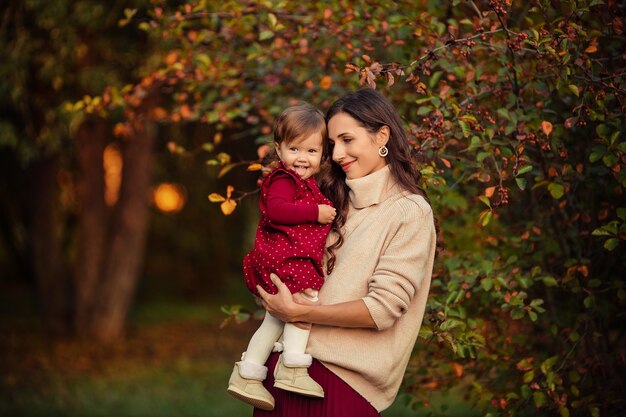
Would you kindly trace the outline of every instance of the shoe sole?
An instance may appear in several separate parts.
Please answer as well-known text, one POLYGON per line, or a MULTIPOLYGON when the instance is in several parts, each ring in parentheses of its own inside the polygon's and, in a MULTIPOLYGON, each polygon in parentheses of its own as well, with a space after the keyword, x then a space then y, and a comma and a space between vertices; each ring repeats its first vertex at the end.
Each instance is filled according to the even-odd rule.
POLYGON ((274 387, 288 391, 300 394, 308 397, 317 398, 324 398, 324 393, 320 394, 316 392, 304 390, 299 388, 284 384, 279 382, 275 382, 274 387))
POLYGON ((269 411, 274 410, 275 405, 257 397, 252 397, 244 391, 241 390, 235 387, 230 387, 226 390, 230 395, 244 402, 262 410, 269 411))

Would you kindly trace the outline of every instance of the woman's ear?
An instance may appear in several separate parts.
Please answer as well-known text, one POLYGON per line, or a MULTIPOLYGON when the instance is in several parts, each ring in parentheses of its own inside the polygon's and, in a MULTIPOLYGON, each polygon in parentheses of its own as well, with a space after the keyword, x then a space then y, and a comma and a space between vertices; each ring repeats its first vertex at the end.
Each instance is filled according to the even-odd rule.
POLYGON ((390 135, 390 131, 389 126, 385 125, 380 128, 376 134, 376 141, 377 145, 382 146, 386 145, 388 143, 390 135))

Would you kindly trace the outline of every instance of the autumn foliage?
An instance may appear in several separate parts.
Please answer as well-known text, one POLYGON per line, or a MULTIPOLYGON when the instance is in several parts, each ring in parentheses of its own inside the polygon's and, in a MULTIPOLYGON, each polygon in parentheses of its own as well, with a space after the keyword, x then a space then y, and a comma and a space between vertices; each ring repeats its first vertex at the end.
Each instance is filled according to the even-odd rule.
MULTIPOLYGON (((227 215, 237 209, 237 202, 254 190, 239 190, 227 181, 234 167, 262 172, 273 119, 287 104, 304 99, 324 109, 343 92, 362 86, 380 89, 396 104, 406 123, 419 158, 419 166, 439 220, 444 249, 438 258, 425 322, 402 388, 413 396, 416 408, 428 406, 431 392, 461 385, 472 403, 483 415, 618 415, 626 409, 623 393, 626 351, 623 323, 626 300, 624 284, 626 225, 626 144, 625 133, 626 65, 623 4, 614 0, 546 1, 514 2, 508 0, 423 2, 215 2, 195 1, 174 8, 155 0, 154 7, 135 16, 130 10, 123 24, 138 24, 155 44, 155 55, 145 64, 141 81, 124 89, 109 87, 93 111, 107 116, 120 107, 126 110, 116 131, 121 135, 133 120, 132 113, 149 91, 158 91, 162 99, 146 115, 161 124, 200 123, 210 125, 214 134, 198 149, 228 186, 207 197, 227 215), (245 147, 259 149, 259 160, 243 160, 225 151, 224 144, 246 138, 245 147)), ((179 136, 168 146, 175 155, 195 151, 179 136)))

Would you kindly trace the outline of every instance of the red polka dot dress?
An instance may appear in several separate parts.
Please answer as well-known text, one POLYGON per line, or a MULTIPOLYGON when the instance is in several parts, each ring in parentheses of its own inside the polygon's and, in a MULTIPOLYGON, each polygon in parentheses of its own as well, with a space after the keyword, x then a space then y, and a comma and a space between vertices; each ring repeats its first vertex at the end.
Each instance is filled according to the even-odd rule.
POLYGON ((277 290, 270 280, 270 273, 277 274, 293 294, 308 288, 319 290, 324 282, 322 259, 327 236, 330 230, 331 224, 324 225, 317 222, 318 214, 318 204, 333 205, 321 192, 313 176, 303 181, 294 171, 287 169, 281 161, 278 166, 265 178, 261 186, 261 195, 260 202, 261 218, 258 225, 253 250, 244 257, 243 268, 247 288, 256 295, 260 295, 256 289, 257 284, 270 293, 275 294, 277 290))

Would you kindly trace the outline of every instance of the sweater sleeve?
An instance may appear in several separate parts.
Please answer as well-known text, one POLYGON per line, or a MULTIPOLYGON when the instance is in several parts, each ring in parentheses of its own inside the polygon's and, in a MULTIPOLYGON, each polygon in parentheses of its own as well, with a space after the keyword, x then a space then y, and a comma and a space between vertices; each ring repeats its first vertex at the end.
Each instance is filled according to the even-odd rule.
POLYGON ((267 216, 270 221, 276 224, 285 225, 293 225, 305 223, 313 223, 317 221, 318 215, 318 206, 315 204, 294 203, 297 193, 297 187, 294 179, 286 175, 280 175, 273 179, 269 185, 267 196, 267 216))
POLYGON ((380 257, 374 273, 368 282, 368 293, 363 299, 378 330, 384 330, 390 328, 407 310, 413 298, 420 289, 420 285, 427 271, 427 265, 433 255, 434 243, 436 238, 432 211, 429 206, 405 200, 401 206, 402 219, 399 220, 394 230, 389 230, 393 235, 389 244, 380 257))

